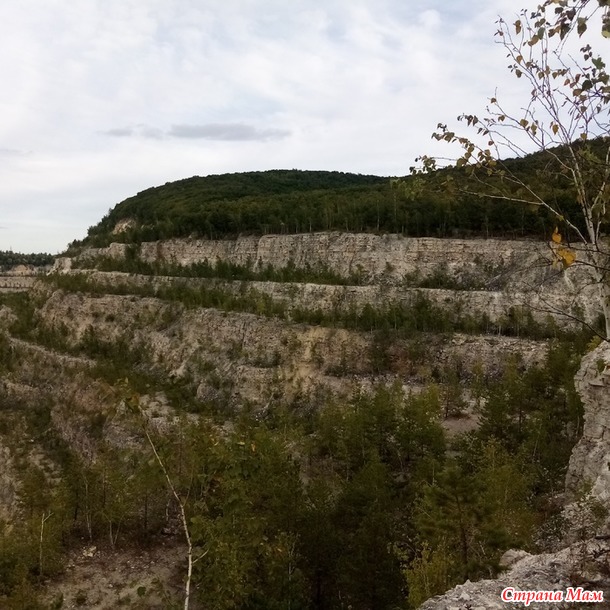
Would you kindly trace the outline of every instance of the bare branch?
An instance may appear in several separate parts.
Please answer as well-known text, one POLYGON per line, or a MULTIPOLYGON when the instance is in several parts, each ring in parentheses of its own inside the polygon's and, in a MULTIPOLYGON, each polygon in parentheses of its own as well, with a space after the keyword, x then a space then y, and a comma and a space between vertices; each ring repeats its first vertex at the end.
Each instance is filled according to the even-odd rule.
MULTIPOLYGON (((514 24, 498 19, 497 41, 506 49, 510 72, 529 86, 530 92, 525 104, 515 112, 508 111, 498 100, 497 92, 490 100, 485 118, 464 114, 457 119, 476 132, 474 139, 451 131, 446 125, 440 123, 434 139, 462 146, 462 155, 454 161, 456 168, 462 168, 473 180, 473 188, 459 186, 460 191, 467 194, 487 197, 498 202, 514 202, 546 210, 562 226, 568 228, 583 248, 564 242, 556 230, 552 240, 561 241, 552 252, 551 260, 559 261, 565 265, 580 264, 592 272, 599 291, 599 303, 606 320, 606 338, 610 339, 610 245, 603 235, 608 229, 610 205, 610 141, 609 137, 610 75, 602 58, 595 55, 589 44, 583 43, 577 55, 566 53, 568 40, 582 35, 602 5, 605 9, 603 36, 610 35, 610 11, 605 0, 546 0, 533 11, 522 10, 514 24), (502 160, 504 152, 524 158, 528 152, 523 137, 537 150, 547 152, 548 161, 541 173, 548 183, 521 178, 502 160), (568 186, 574 197, 579 213, 569 218, 549 193, 554 192, 546 186, 555 181, 568 186), (589 143, 596 138, 595 148, 589 143)), ((422 157, 423 171, 436 171, 440 166, 433 157, 422 157)))

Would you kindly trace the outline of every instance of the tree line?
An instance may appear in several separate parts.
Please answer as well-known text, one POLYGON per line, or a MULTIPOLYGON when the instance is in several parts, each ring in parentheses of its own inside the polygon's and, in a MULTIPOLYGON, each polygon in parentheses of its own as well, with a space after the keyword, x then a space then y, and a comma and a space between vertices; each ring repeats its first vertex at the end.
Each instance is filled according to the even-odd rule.
MULTIPOLYGON (((190 178, 144 191, 118 204, 96 225, 90 228, 86 239, 70 244, 73 252, 82 246, 104 246, 113 241, 129 243, 175 238, 197 237, 214 239, 235 237, 241 234, 255 235, 330 231, 396 233, 414 237, 494 237, 511 238, 532 237, 548 239, 556 223, 556 218, 546 210, 506 200, 500 203, 484 193, 480 196, 464 193, 469 178, 463 170, 450 168, 429 176, 412 176, 400 179, 321 172, 282 170, 190 178), (131 220, 119 234, 112 231, 118 222, 131 220)), ((524 179, 540 184, 569 218, 575 205, 575 195, 568 180, 545 184, 542 169, 549 163, 544 152, 506 163, 524 179)))
POLYGON ((27 254, 10 251, 0 251, 0 271, 7 271, 18 265, 31 265, 37 267, 41 267, 53 264, 55 258, 51 254, 45 253, 31 253, 27 254))

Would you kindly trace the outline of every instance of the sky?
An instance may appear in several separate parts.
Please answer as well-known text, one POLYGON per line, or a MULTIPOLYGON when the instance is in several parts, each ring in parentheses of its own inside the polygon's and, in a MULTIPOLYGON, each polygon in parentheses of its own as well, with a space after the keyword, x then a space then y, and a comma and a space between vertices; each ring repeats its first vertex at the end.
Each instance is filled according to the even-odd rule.
POLYGON ((0 250, 60 253, 73 239, 80 239, 118 202, 146 188, 195 175, 274 169, 332 170, 389 176, 406 175, 418 155, 442 152, 430 137, 439 122, 452 123, 460 112, 481 112, 492 95, 518 104, 520 83, 509 73, 504 49, 493 39, 498 15, 513 20, 518 8, 528 7, 528 0, 517 5, 512 0, 177 0, 7 0, 0 4, 0 113, 0 250))

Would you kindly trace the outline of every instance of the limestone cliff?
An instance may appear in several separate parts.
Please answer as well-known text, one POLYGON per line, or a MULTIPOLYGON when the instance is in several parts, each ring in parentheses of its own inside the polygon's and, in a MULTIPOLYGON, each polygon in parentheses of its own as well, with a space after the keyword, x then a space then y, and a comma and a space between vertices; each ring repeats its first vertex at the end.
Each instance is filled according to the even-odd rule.
MULTIPOLYGON (((549 278, 549 246, 543 242, 510 240, 411 238, 391 234, 385 235, 342 233, 310 233, 293 235, 244 236, 234 240, 217 240, 185 239, 143 243, 139 248, 139 256, 143 261, 175 263, 184 266, 206 261, 213 263, 219 260, 250 267, 256 270, 270 265, 280 269, 291 264, 298 268, 314 268, 325 267, 343 277, 359 276, 367 283, 401 284, 408 276, 429 277, 442 266, 451 277, 467 280, 474 279, 513 286, 524 282, 523 271, 532 285, 549 278)), ((76 261, 104 256, 119 258, 125 257, 128 245, 114 242, 106 248, 88 248, 76 257, 76 261)))
POLYGON ((591 496, 608 506, 610 499, 610 345, 605 343, 583 358, 580 370, 575 381, 585 407, 583 435, 573 451, 566 480, 567 491, 575 495, 589 484, 591 496))
MULTIPOLYGON (((326 269, 353 283, 357 280, 358 286, 279 285, 267 282, 257 282, 250 285, 279 300, 298 304, 302 302, 324 308, 356 306, 403 299, 422 282, 435 277, 451 281, 451 291, 427 291, 426 296, 437 302, 460 301, 466 310, 484 312, 495 320, 508 314, 511 308, 525 307, 540 321, 552 316, 562 324, 574 324, 577 317, 593 324, 599 315, 596 290, 586 267, 577 264, 566 270, 552 269, 549 245, 543 242, 510 240, 411 238, 395 235, 336 233, 312 233, 295 235, 249 236, 231 240, 173 240, 143 243, 138 247, 137 256, 144 262, 185 266, 205 262, 213 265, 220 261, 259 271, 269 266, 279 270, 291 266, 301 269, 326 269)), ((124 260, 128 248, 126 244, 114 243, 106 248, 88 248, 74 258, 75 265, 90 264, 101 256, 124 260)), ((58 259, 55 269, 64 273, 73 266, 70 259, 58 259)))
POLYGON ((264 406, 276 392, 286 401, 326 394, 346 396, 393 373, 410 387, 417 387, 426 373, 417 369, 427 360, 454 367, 459 362, 465 375, 471 375, 474 367, 480 366, 485 374, 497 374, 508 354, 518 354, 526 364, 541 362, 546 351, 546 342, 499 336, 455 335, 449 339, 429 340, 426 346, 416 339, 399 341, 392 347, 390 356, 394 363, 385 373, 377 373, 370 357, 375 337, 368 332, 306 325, 244 313, 206 309, 188 310, 178 304, 167 303, 159 299, 116 295, 89 296, 56 292, 51 295, 39 311, 38 319, 46 328, 55 329, 70 343, 75 345, 94 329, 97 338, 110 344, 121 339, 140 353, 140 360, 168 377, 189 380, 201 401, 218 400, 237 407, 245 401, 264 406))

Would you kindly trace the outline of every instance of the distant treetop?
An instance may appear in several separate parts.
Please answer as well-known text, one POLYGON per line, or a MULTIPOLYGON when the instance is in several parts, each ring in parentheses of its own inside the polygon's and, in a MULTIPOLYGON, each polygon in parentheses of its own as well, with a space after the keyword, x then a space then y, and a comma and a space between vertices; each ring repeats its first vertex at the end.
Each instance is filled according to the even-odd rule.
POLYGON ((11 251, 0 251, 0 271, 6 271, 18 265, 31 265, 36 267, 40 267, 53 264, 54 258, 51 254, 43 253, 27 253, 29 254, 18 253, 11 251))

